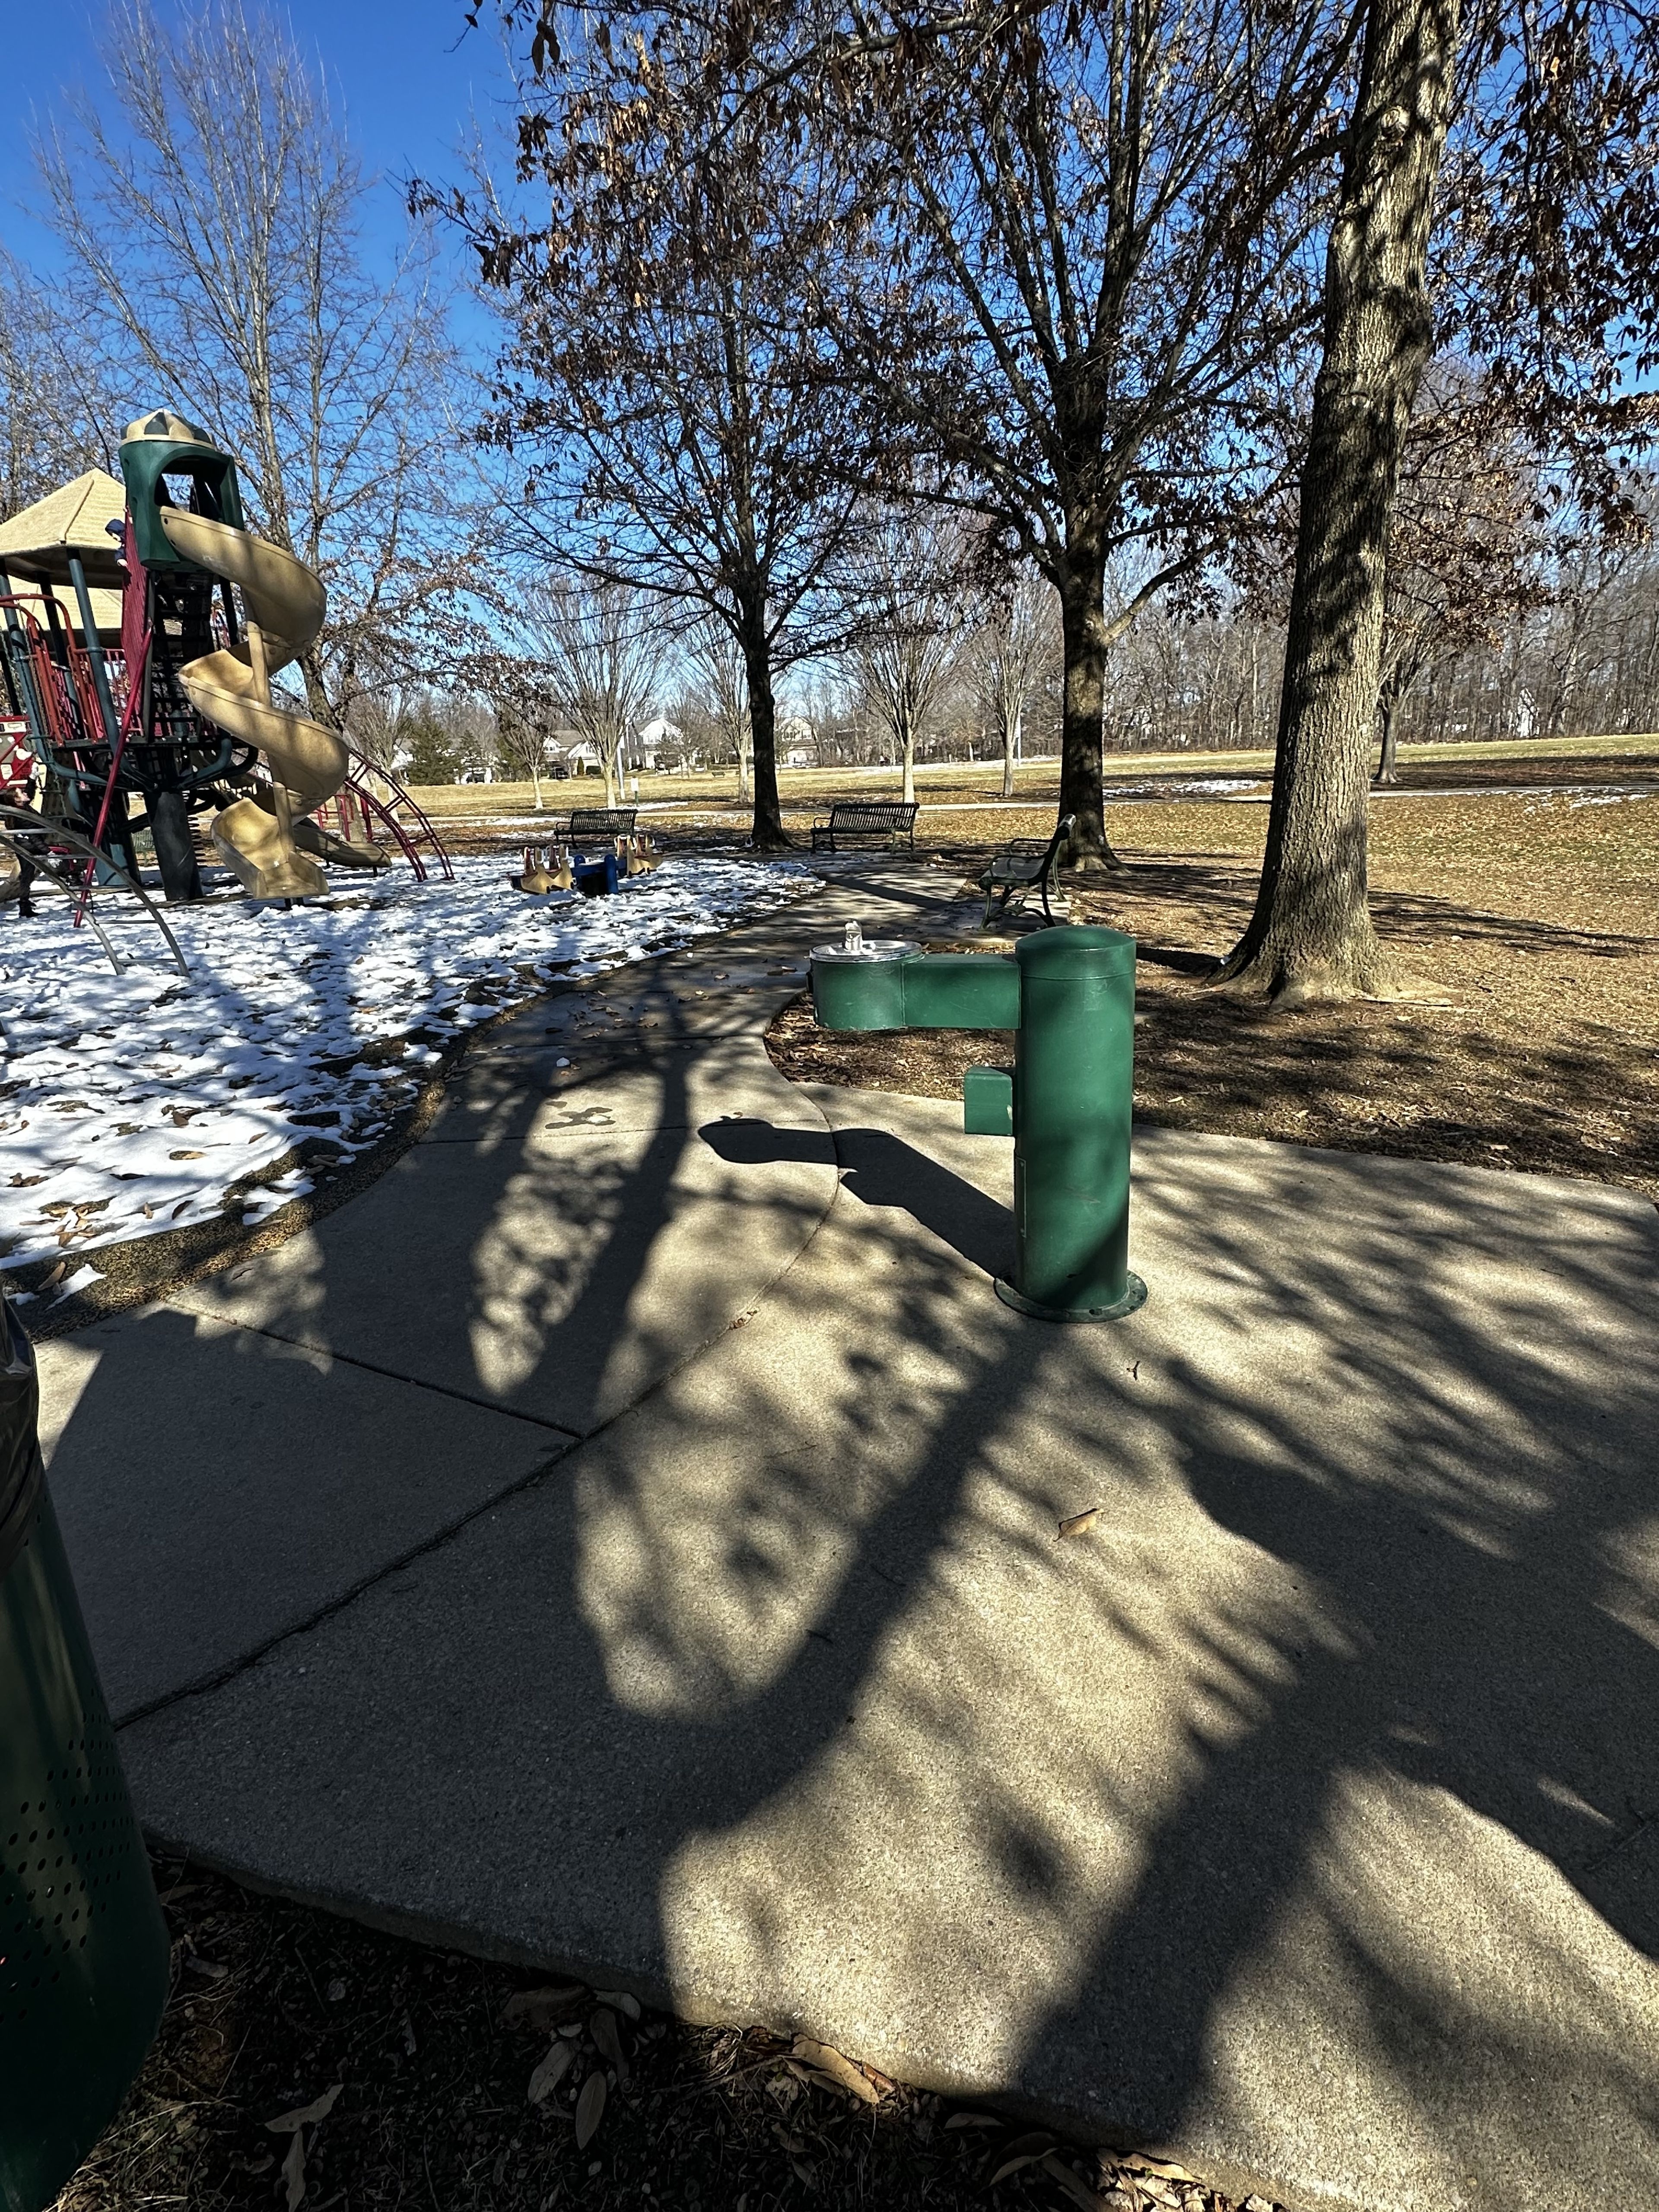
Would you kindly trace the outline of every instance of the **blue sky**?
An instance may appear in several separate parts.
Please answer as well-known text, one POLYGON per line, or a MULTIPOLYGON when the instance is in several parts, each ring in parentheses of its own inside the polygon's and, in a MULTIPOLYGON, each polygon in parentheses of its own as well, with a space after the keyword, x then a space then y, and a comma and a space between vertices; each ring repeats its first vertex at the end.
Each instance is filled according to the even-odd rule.
MULTIPOLYGON (((465 32, 465 0, 293 0, 286 10, 300 43, 325 71, 369 171, 384 176, 378 198, 389 238, 402 231, 402 213, 396 179, 411 169, 447 176, 454 173, 453 149, 472 109, 499 119, 505 86, 496 17, 487 3, 477 31, 465 32)), ((33 178, 27 148, 31 117, 52 109, 65 85, 96 86, 96 50, 103 9, 83 0, 55 0, 54 5, 10 11, 6 43, 6 88, 0 100, 0 234, 22 257, 40 267, 50 263, 50 248, 19 208, 30 197, 33 178)), ((173 13, 168 0, 155 0, 163 21, 173 13)))

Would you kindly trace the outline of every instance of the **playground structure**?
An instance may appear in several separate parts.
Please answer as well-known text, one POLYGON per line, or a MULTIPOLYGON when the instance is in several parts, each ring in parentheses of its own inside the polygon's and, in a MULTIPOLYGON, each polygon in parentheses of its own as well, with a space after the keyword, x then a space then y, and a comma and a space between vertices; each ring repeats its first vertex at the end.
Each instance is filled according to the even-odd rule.
POLYGON ((342 735, 271 696, 270 677, 304 657, 320 630, 326 603, 322 582, 296 557, 246 530, 234 461, 191 424, 164 409, 131 425, 120 449, 121 484, 95 471, 0 529, 0 700, 2 799, 25 802, 40 775, 39 830, 0 823, 0 843, 19 864, 22 893, 46 858, 82 885, 84 910, 95 889, 134 890, 141 882, 135 838, 147 830, 168 901, 201 897, 199 854, 216 854, 253 896, 313 897, 327 887, 320 864, 374 870, 391 865, 391 846, 422 880, 433 868, 453 881, 453 868, 432 825, 406 792, 357 754, 342 735), (212 811, 210 849, 193 832, 193 817, 212 811))

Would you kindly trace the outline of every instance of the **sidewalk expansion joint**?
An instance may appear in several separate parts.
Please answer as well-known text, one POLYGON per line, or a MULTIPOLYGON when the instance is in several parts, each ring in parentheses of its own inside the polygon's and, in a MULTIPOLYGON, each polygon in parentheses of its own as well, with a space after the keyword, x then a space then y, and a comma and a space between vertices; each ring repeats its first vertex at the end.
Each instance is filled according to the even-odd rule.
POLYGON ((418 1376, 260 1324, 230 1320, 163 1298, 160 1303, 192 1320, 211 1319, 238 1330, 319 1356, 334 1363, 439 1395, 533 1426, 578 1443, 588 1433, 478 1394, 418 1376))
POLYGON ((137 1724, 191 1698, 212 1693, 247 1673, 282 1644, 308 1633, 349 1607, 377 1585, 449 1543, 478 1519, 537 1485, 562 1464, 582 1441, 573 1436, 568 1446, 538 1461, 532 1468, 450 1522, 363 1576, 304 1616, 276 1631, 234 1659, 112 1717, 117 1730, 137 1724))
MULTIPOLYGON (((593 1443, 758 1316, 766 1303, 813 1248, 834 1208, 846 1198, 837 1132, 816 1102, 807 1098, 829 1137, 838 1170, 829 1197, 793 1255, 726 1322, 592 1428, 582 1432, 467 1391, 434 1382, 264 1327, 236 1321, 228 1326, 416 1389, 426 1390, 534 1425, 562 1440, 562 1446, 464 1513, 368 1572, 301 1617, 276 1630, 235 1658, 121 1712, 114 1720, 118 1729, 136 1726, 194 1698, 209 1696, 251 1671, 281 1646, 312 1632, 396 1575, 453 1542, 481 1518, 538 1486, 588 1444, 593 1443)), ((166 1298, 158 1302, 193 1319, 210 1318, 166 1298)), ((746 1042, 759 1044, 759 1024, 747 1031, 746 1042)))
MULTIPOLYGON (((720 1329, 589 1431, 579 1433, 544 1421, 537 1423, 569 1439, 566 1449, 549 1455, 508 1485, 367 1574, 305 1615, 278 1630, 234 1660, 120 1713, 113 1721, 118 1730, 137 1724, 193 1698, 210 1695, 246 1674, 283 1644, 309 1633, 342 1613, 387 1579, 448 1545, 482 1517, 536 1487, 584 1448, 598 1441, 715 1347, 752 1322, 782 1281, 799 1267, 818 1237, 842 1190, 839 1177, 829 1200, 793 1255, 720 1329)), ((434 1385, 416 1384, 493 1411, 508 1411, 468 1394, 434 1385)), ((319 1349, 272 1331, 247 1329, 307 1351, 319 1349)), ((343 1362, 399 1381, 411 1380, 360 1361, 343 1362)), ((535 1423, 537 1416, 516 1415, 535 1423)))

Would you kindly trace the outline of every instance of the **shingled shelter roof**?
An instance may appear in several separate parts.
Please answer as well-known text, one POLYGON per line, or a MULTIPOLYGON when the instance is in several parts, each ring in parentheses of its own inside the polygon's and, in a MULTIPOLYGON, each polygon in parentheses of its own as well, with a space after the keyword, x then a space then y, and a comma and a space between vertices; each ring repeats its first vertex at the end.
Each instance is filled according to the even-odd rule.
POLYGON ((100 632, 119 630, 119 596, 125 573, 116 556, 116 543, 105 526, 125 515, 125 495, 121 481, 94 467, 0 524, 0 566, 16 581, 58 586, 56 596, 78 623, 67 565, 71 550, 79 556, 92 593, 94 613, 100 632))

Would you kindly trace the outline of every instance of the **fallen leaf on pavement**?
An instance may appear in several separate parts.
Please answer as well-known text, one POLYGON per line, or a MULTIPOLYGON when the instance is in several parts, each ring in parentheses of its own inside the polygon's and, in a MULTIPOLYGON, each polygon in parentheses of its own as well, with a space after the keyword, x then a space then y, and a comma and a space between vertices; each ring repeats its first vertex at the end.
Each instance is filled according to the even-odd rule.
POLYGON ((839 2099, 843 2100, 853 2094, 839 2079, 820 2069, 809 2068, 803 2070, 803 2078, 811 2084, 820 2087, 839 2099))
POLYGON ((1156 2157, 1147 2154, 1130 2154, 1122 2162, 1133 2170, 1146 2172, 1164 2180, 1199 2186, 1197 2178, 1179 2164, 1156 2157))
POLYGON ((626 2016, 632 2023, 637 2023, 642 2015, 639 2001, 629 1992, 595 1990, 596 2001, 626 2016))
POLYGON ((590 2002, 587 1990, 580 1985, 555 1986, 550 1985, 518 1992, 508 1998, 501 2015, 503 2027, 524 2026, 545 2033, 584 2008, 590 2002))
POLYGON ((1063 1538, 1075 1537, 1087 1532, 1095 1524, 1101 1509, 1097 1505, 1058 1522, 1058 1534, 1063 1538))
POLYGON ((993 2115, 968 2112, 958 2112, 951 2115, 944 2124, 946 2132, 968 2128, 996 2129, 1005 2124, 993 2115))
POLYGON ((607 2091, 605 2077, 602 2070, 596 2069, 585 2081, 575 2110, 575 2142, 578 2151, 584 2149, 598 2129, 605 2106, 607 2091))
POLYGON ((831 2047, 798 2034, 792 2047, 794 2057, 829 2078, 830 2083, 872 2105, 880 2101, 880 2093, 852 2061, 831 2047))
POLYGON ((527 2087, 527 2098, 532 2104, 539 2105, 556 2088, 568 2071, 576 2054, 573 2043, 556 2038, 550 2047, 532 2073, 527 2087))
POLYGON ((342 2092, 343 2084, 336 2083, 310 2104, 278 2116, 265 2124, 269 2131, 278 2132, 296 2131, 302 2127, 318 2123, 328 2116, 342 2092))

